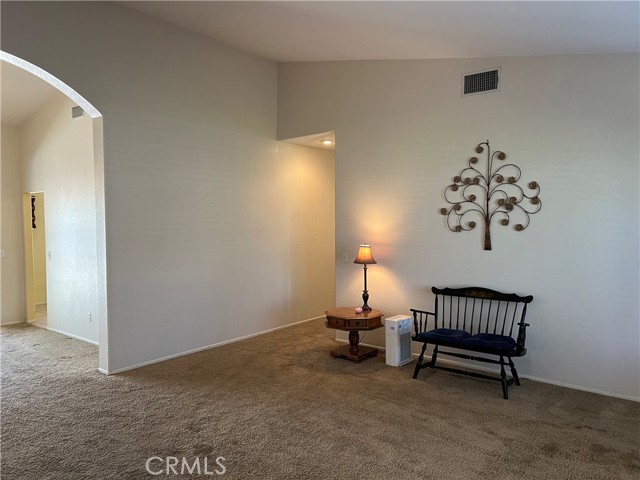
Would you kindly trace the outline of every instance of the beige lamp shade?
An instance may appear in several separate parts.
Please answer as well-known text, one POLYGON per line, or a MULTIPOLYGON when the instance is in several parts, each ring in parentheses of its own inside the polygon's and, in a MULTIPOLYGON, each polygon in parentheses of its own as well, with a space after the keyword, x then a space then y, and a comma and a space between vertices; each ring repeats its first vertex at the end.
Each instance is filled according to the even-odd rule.
POLYGON ((377 263, 373 257, 371 250, 371 246, 367 244, 361 244, 356 258, 353 263, 366 265, 369 264, 375 264, 377 263))

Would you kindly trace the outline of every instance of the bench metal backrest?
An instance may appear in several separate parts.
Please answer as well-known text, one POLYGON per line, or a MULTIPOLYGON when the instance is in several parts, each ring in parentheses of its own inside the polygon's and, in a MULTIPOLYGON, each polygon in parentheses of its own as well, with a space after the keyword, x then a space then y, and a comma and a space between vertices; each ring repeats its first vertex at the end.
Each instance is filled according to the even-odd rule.
POLYGON ((516 294, 507 294, 480 287, 456 288, 442 288, 432 287, 432 292, 436 295, 435 308, 435 328, 446 328, 466 331, 473 335, 479 333, 486 333, 513 336, 515 326, 524 323, 528 303, 532 302, 534 296, 520 296, 516 294))

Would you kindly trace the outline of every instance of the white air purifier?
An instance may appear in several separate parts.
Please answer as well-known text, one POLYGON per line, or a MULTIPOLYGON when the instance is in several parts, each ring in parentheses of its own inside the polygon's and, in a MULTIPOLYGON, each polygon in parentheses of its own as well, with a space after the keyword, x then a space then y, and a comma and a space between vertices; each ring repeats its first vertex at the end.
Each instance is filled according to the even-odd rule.
POLYGON ((408 363, 412 361, 412 343, 411 339, 412 327, 412 317, 404 315, 396 315, 396 316, 385 319, 385 326, 386 364, 392 366, 400 366, 408 363))

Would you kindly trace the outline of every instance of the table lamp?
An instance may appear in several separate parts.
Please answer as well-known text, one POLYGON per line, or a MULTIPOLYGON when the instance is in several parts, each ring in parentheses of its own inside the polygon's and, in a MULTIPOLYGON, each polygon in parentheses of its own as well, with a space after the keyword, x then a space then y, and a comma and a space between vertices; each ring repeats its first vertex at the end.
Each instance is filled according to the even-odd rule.
POLYGON ((370 311, 371 307, 368 306, 368 300, 369 296, 367 288, 367 264, 375 264, 377 263, 373 257, 371 251, 371 246, 367 244, 361 244, 356 258, 353 263, 358 264, 363 264, 364 272, 364 288, 362 296, 364 302, 362 308, 363 311, 370 311))

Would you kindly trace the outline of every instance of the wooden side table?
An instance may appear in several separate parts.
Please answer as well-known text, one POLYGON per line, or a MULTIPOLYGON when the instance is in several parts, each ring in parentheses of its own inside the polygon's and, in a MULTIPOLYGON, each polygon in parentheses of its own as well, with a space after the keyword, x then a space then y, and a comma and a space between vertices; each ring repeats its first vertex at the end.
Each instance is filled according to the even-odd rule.
POLYGON ((325 311, 327 322, 326 327, 349 332, 349 345, 342 346, 330 351, 331 356, 335 358, 345 358, 357 363, 370 357, 374 357, 378 354, 378 349, 367 347, 359 347, 359 331, 367 331, 383 327, 382 322, 383 313, 374 309, 359 314, 355 312, 355 307, 339 307, 325 311))

